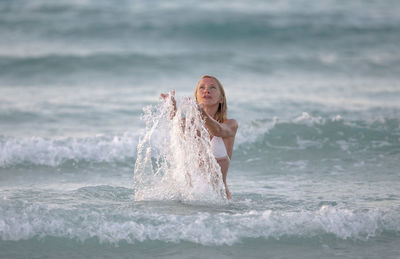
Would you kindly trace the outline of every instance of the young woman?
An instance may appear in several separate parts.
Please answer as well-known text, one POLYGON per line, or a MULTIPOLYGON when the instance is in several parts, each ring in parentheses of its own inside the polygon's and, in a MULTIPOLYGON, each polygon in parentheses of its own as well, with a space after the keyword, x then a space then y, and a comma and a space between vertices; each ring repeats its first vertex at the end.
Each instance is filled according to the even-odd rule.
MULTIPOLYGON (((231 200, 231 195, 227 185, 226 179, 232 155, 235 137, 237 132, 238 124, 236 120, 227 118, 227 103, 224 88, 217 78, 205 74, 199 81, 196 87, 194 95, 199 106, 199 109, 205 121, 205 125, 211 137, 211 145, 213 153, 217 161, 221 168, 222 177, 225 187, 227 198, 231 200)), ((162 99, 168 97, 168 94, 161 94, 162 99)), ((176 101, 173 99, 174 105, 176 101)))

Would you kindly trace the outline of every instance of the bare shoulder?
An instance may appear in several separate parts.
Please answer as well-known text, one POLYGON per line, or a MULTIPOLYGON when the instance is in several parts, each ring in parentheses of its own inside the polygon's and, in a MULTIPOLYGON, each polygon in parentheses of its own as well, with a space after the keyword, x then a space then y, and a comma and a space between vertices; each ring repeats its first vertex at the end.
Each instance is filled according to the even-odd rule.
POLYGON ((224 121, 223 124, 224 124, 230 128, 235 134, 238 128, 238 122, 234 119, 228 119, 224 121))
POLYGON ((228 119, 223 122, 223 123, 230 127, 234 128, 238 128, 238 122, 234 119, 228 119))

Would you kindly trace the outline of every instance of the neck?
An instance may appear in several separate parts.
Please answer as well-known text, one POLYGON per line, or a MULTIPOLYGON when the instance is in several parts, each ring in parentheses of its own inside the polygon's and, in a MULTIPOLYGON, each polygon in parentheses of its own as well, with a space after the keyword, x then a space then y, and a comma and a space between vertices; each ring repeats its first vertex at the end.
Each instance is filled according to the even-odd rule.
POLYGON ((219 104, 215 104, 217 105, 204 106, 204 110, 213 118, 215 118, 215 116, 218 110, 219 104))

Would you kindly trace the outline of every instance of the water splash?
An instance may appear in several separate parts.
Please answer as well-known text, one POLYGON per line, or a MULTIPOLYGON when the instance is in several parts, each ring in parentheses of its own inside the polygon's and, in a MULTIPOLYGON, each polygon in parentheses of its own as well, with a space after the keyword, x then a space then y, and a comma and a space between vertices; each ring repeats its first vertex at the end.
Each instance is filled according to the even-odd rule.
POLYGON ((145 107, 142 118, 146 123, 146 128, 144 136, 140 138, 137 149, 137 158, 134 173, 134 180, 135 200, 157 200, 174 199, 186 201, 205 201, 218 202, 226 200, 226 195, 219 166, 211 150, 210 136, 194 100, 185 97, 173 117, 173 104, 170 96, 164 101, 158 105, 145 107))

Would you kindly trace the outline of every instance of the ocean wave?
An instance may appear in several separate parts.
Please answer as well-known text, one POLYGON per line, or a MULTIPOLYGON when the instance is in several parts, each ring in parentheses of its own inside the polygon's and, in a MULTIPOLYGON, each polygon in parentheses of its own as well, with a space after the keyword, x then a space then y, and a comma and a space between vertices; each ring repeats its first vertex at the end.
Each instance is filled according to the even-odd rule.
MULTIPOLYGON (((257 157, 263 157, 267 152, 269 156, 280 156, 284 153, 299 152, 320 158, 337 157, 359 154, 374 154, 394 156, 400 153, 400 119, 382 119, 370 121, 348 121, 338 115, 329 118, 302 113, 302 114, 290 120, 281 120, 277 118, 253 121, 248 125, 241 125, 238 133, 234 155, 234 159, 244 160, 257 157)), ((119 135, 101 135, 83 138, 66 137, 62 138, 24 137, 26 138, 0 136, 0 168, 24 166, 42 166, 59 167, 66 166, 72 163, 132 163, 136 158, 138 141, 142 133, 138 132, 119 135)), ((164 147, 157 141, 157 134, 155 134, 152 146, 154 152, 164 147)))
POLYGON ((247 152, 251 150, 288 151, 298 150, 301 151, 315 151, 320 152, 324 150, 331 152, 376 152, 387 153, 400 151, 400 120, 396 119, 379 119, 368 121, 358 120, 346 120, 339 115, 328 118, 317 116, 312 116, 304 111, 300 116, 296 117, 291 120, 282 121, 277 118, 253 121, 242 130, 238 135, 238 149, 243 152, 247 152))
MULTIPOLYGON (((53 19, 55 14, 59 19, 55 22, 64 22, 79 17, 80 25, 91 25, 89 32, 100 28, 97 23, 88 22, 96 19, 102 24, 103 31, 109 29, 108 24, 116 24, 124 27, 134 24, 139 24, 148 29, 156 27, 176 29, 176 25, 190 25, 194 22, 203 23, 204 27, 208 27, 210 22, 218 26, 230 25, 220 21, 234 21, 238 24, 232 24, 231 29, 241 30, 250 21, 254 21, 249 27, 263 28, 263 26, 270 24, 280 27, 291 25, 297 27, 306 23, 310 29, 328 25, 340 27, 348 25, 358 28, 369 27, 386 24, 395 26, 399 20, 396 12, 398 8, 395 4, 388 5, 378 1, 366 3, 361 1, 357 3, 344 3, 338 4, 334 1, 314 4, 306 9, 302 4, 285 1, 274 3, 267 3, 257 0, 245 4, 240 1, 226 2, 222 1, 214 2, 207 1, 203 2, 191 2, 187 4, 183 2, 165 3, 161 1, 149 5, 142 1, 122 2, 118 6, 105 2, 88 3, 76 2, 57 2, 39 1, 34 3, 21 1, 17 3, 0 3, 0 12, 4 14, 3 22, 10 22, 19 23, 25 19, 31 21, 41 22, 53 19), (204 17, 204 13, 217 14, 204 17), (13 20, 7 14, 15 16, 13 20), (104 19, 106 17, 115 19, 104 19)), ((70 29, 70 24, 59 26, 60 31, 64 29, 70 29)), ((48 24, 49 28, 53 28, 53 24, 48 24)))
POLYGON ((118 136, 110 136, 100 135, 92 137, 80 138, 50 138, 34 137, 26 138, 0 137, 0 167, 26 166, 41 165, 55 167, 61 166, 64 164, 84 162, 95 163, 110 163, 131 161, 135 154, 138 141, 138 135, 131 133, 125 133, 118 136))
POLYGON ((181 62, 185 57, 174 56, 169 55, 163 56, 149 55, 138 53, 100 52, 87 54, 80 54, 71 52, 64 55, 53 53, 45 53, 39 56, 15 57, 3 57, 0 63, 1 71, 1 75, 7 78, 12 78, 22 74, 26 77, 34 77, 39 73, 43 75, 44 70, 46 76, 65 76, 69 74, 80 74, 95 73, 93 74, 102 73, 127 74, 134 72, 141 73, 150 73, 155 70, 173 70, 178 67, 170 65, 176 63, 180 58, 181 62))
MULTIPOLYGON (((133 48, 142 51, 151 50, 158 53, 161 49, 176 50, 184 49, 188 51, 203 49, 204 43, 221 51, 230 48, 225 42, 228 38, 233 51, 243 48, 243 42, 250 46, 246 51, 253 52, 257 56, 267 53, 266 60, 271 59, 271 54, 281 49, 283 53, 291 52, 296 55, 307 51, 312 45, 317 50, 329 49, 336 50, 322 60, 328 64, 336 59, 336 53, 344 62, 350 58, 354 61, 372 53, 379 54, 388 54, 392 59, 396 56, 387 49, 395 51, 398 40, 399 21, 395 7, 377 3, 352 3, 348 9, 344 3, 336 4, 334 0, 323 4, 316 3, 305 9, 301 4, 269 3, 253 0, 254 4, 235 2, 202 3, 192 2, 188 5, 184 3, 164 4, 164 3, 148 5, 140 1, 121 3, 117 6, 104 3, 56 3, 40 2, 35 3, 20 1, 17 5, 0 3, 0 21, 3 37, 13 39, 17 42, 12 46, 0 45, 0 53, 6 55, 15 52, 31 55, 41 52, 54 55, 75 49, 75 52, 89 53, 93 50, 107 52, 118 50, 126 53, 133 48), (296 42, 296 49, 286 48, 290 42, 296 42), (381 51, 376 51, 375 46, 384 47, 381 51), (382 46, 382 37, 387 41, 382 46), (274 50, 266 51, 266 46, 274 50), (377 36, 367 38, 368 34, 377 36), (24 39, 29 40, 28 46, 24 39), (20 51, 15 51, 17 45, 20 51)), ((356 69, 357 65, 351 64, 351 70, 356 69)), ((358 64, 362 66, 365 62, 361 60, 358 64)))
MULTIPOLYGON (((163 53, 156 51, 151 51, 147 53, 141 50, 136 51, 117 51, 113 50, 97 51, 88 51, 89 53, 79 53, 66 47, 57 53, 40 53, 31 55, 15 56, 0 56, 0 70, 1 82, 5 85, 51 85, 52 87, 56 85, 104 85, 107 81, 106 85, 114 84, 119 85, 132 85, 133 80, 137 85, 138 82, 148 84, 149 78, 168 76, 172 74, 187 74, 187 72, 193 72, 192 67, 188 62, 195 60, 199 63, 195 66, 198 70, 201 66, 204 70, 210 70, 210 62, 231 61, 233 54, 229 51, 201 51, 197 52, 187 51, 174 51, 163 53)), ((218 66, 214 65, 217 70, 218 66)))
POLYGON ((178 243, 185 241, 206 245, 232 245, 248 238, 258 238, 271 239, 329 237, 345 240, 366 240, 387 233, 399 234, 400 219, 397 211, 382 211, 377 209, 363 210, 354 210, 329 206, 323 206, 315 211, 299 211, 289 212, 265 210, 261 211, 250 211, 239 213, 219 213, 215 214, 202 212, 191 215, 180 215, 160 214, 152 212, 135 211, 131 209, 115 208, 111 210, 95 208, 63 209, 58 206, 48 206, 37 204, 20 204, 19 207, 0 206, 0 239, 5 240, 23 240, 35 238, 57 237, 84 241, 95 237, 102 243, 115 243, 124 242, 133 243, 153 240, 178 243))
POLYGON ((94 76, 106 79, 111 76, 122 79, 142 77, 156 74, 165 75, 192 72, 192 66, 188 65, 189 60, 197 60, 196 68, 219 70, 222 63, 229 63, 232 69, 258 74, 262 73, 287 70, 325 74, 348 74, 350 69, 352 74, 366 75, 395 75, 399 74, 400 57, 376 53, 359 55, 355 58, 346 57, 336 52, 321 51, 314 53, 295 54, 290 52, 271 55, 267 58, 263 56, 250 54, 245 56, 232 50, 226 49, 217 51, 199 50, 195 51, 182 49, 178 51, 167 51, 163 52, 155 51, 116 50, 112 49, 100 50, 74 50, 74 48, 62 47, 62 51, 56 50, 34 52, 29 54, 21 54, 19 50, 11 51, 11 54, 3 55, 0 49, 0 73, 3 82, 11 84, 24 83, 30 85, 38 80, 47 84, 56 84, 60 78, 71 80, 75 77, 86 81, 88 74, 92 79, 94 76), (38 73, 47 79, 47 83, 43 79, 37 78, 38 73), (22 73, 24 77, 20 78, 22 73))

